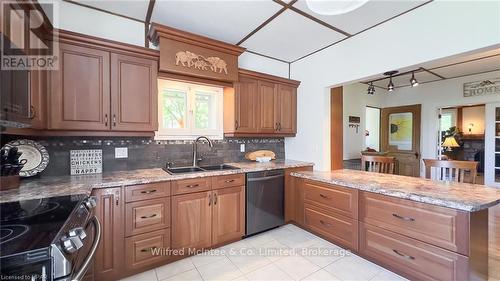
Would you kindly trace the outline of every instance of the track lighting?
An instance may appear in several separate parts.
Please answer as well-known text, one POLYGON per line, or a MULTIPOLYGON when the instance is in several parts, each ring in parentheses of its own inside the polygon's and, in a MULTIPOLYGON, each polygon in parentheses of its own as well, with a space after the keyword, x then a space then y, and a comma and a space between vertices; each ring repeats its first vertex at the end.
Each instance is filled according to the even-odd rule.
POLYGON ((391 75, 390 80, 388 86, 388 88, 387 88, 389 92, 395 91, 394 90, 394 85, 392 81, 392 77, 391 75))
POLYGON ((411 86, 414 87, 418 86, 419 84, 414 75, 414 72, 412 72, 412 76, 410 80, 411 86))
POLYGON ((370 85, 369 85, 367 94, 372 95, 375 93, 375 88, 372 81, 371 83, 370 81, 370 85))

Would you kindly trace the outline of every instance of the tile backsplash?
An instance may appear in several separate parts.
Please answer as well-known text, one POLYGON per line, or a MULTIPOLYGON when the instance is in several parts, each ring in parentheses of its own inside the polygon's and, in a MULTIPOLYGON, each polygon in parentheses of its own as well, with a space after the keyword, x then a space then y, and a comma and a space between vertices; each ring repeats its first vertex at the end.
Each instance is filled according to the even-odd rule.
MULTIPOLYGON (((70 175, 70 150, 83 149, 102 149, 103 165, 103 172, 130 170, 145 168, 157 168, 164 167, 167 162, 172 162, 176 166, 191 166, 193 141, 156 141, 151 138, 136 137, 35 137, 3 135, 1 141, 2 146, 9 141, 17 139, 31 139, 39 142, 48 150, 50 157, 49 165, 42 174, 46 176, 70 175), (128 147, 128 158, 115 158, 115 151, 116 147, 128 147)), ((198 144, 198 155, 202 157, 201 165, 218 164, 228 162, 245 161, 244 156, 246 152, 265 149, 275 151, 277 159, 284 159, 285 155, 284 138, 224 138, 226 139, 213 141, 213 148, 209 147, 207 142, 203 141, 198 144), (240 144, 245 144, 245 152, 240 152, 240 144)))

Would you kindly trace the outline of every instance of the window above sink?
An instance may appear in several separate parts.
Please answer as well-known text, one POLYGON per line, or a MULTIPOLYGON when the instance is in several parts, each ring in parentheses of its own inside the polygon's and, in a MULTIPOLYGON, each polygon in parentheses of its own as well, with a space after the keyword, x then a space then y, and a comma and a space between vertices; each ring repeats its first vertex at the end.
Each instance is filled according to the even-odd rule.
POLYGON ((213 139, 223 139, 223 88, 206 86, 162 79, 158 79, 158 109, 159 127, 155 134, 155 140, 187 140, 194 139, 200 135, 205 135, 213 139))

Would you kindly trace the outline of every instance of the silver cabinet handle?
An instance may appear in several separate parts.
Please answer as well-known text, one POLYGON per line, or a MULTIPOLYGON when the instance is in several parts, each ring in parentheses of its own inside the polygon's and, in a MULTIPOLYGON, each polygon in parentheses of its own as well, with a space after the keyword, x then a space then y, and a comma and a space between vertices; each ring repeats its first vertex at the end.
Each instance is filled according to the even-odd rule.
POLYGON ((200 185, 198 184, 192 184, 194 185, 189 185, 185 186, 188 188, 192 188, 197 187, 200 185))
POLYGON ((212 200, 212 195, 213 194, 209 193, 209 200, 208 205, 211 206, 212 200))
POLYGON ((156 245, 155 247, 147 248, 139 250, 142 252, 146 252, 151 251, 155 249, 157 249, 156 245))
POLYGON ((108 114, 105 114, 104 118, 105 120, 105 125, 107 128, 108 124, 108 114))
POLYGON ((415 260, 415 257, 408 255, 402 253, 397 250, 393 249, 393 252, 402 257, 407 259, 414 260, 415 260))
POLYGON ((232 179, 230 180, 226 180, 225 183, 231 183, 235 181, 236 180, 232 179))
POLYGON ((323 194, 320 194, 320 198, 321 197, 325 199, 329 199, 331 198, 323 194))
POLYGON ((218 204, 217 203, 217 193, 214 193, 214 205, 218 204))
POLYGON ((235 129, 237 130, 239 128, 239 124, 237 120, 235 122, 235 129))
POLYGON ((332 224, 326 222, 322 220, 320 220, 320 223, 325 226, 330 227, 332 227, 332 224))
POLYGON ((412 222, 416 220, 414 218, 401 216, 397 214, 394 213, 391 215, 399 219, 407 221, 411 221, 412 222))
POLYGON ((116 127, 116 114, 113 114, 113 126, 116 127))

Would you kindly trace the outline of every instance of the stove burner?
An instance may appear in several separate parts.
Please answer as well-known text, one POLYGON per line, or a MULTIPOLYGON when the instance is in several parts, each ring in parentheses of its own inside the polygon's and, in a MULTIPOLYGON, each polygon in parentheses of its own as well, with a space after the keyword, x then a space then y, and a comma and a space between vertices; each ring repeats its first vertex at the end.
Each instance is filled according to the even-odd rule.
POLYGON ((6 243, 19 237, 26 233, 29 229, 29 227, 25 225, 22 225, 18 224, 16 225, 1 225, 0 228, 0 244, 6 243))
POLYGON ((56 202, 46 202, 48 203, 43 203, 39 205, 39 206, 32 210, 25 210, 21 208, 17 210, 15 211, 17 212, 9 212, 8 214, 4 214, 3 218, 0 220, 3 222, 14 220, 20 220, 29 218, 38 215, 44 214, 52 211, 56 209, 60 206, 60 204, 56 202))

